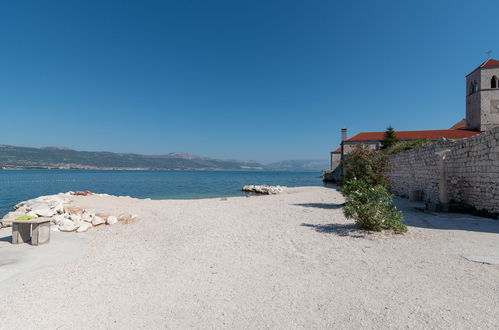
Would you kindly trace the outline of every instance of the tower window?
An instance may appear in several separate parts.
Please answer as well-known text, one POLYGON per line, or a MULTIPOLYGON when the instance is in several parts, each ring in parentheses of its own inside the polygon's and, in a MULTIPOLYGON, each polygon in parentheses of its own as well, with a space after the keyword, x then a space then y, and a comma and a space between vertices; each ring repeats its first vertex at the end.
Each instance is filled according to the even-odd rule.
POLYGON ((478 91, 478 86, 476 80, 475 80, 470 83, 469 93, 470 95, 473 94, 478 91))
POLYGON ((498 88, 498 84, 499 82, 497 77, 495 76, 493 76, 491 80, 491 88, 498 88))

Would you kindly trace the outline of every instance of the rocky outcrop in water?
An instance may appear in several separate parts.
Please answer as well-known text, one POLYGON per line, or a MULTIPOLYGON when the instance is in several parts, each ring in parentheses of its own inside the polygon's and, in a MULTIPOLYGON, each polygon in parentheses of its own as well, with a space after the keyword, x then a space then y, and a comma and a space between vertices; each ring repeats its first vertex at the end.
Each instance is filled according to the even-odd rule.
POLYGON ((246 192, 251 192, 255 193, 268 195, 273 194, 277 194, 281 193, 285 191, 286 187, 282 186, 271 186, 267 185, 263 184, 265 185, 250 185, 244 186, 242 190, 246 192))

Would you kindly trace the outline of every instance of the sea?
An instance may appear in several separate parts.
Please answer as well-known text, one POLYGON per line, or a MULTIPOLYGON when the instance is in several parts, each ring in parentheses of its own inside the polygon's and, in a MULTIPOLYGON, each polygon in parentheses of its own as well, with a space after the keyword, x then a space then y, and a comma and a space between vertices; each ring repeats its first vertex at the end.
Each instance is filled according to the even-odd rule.
POLYGON ((139 198, 164 199, 190 199, 241 196, 245 194, 241 190, 244 185, 256 184, 280 185, 289 187, 308 186, 319 186, 323 185, 320 172, 288 172, 266 171, 134 171, 121 170, 117 171, 105 170, 0 170, 0 218, 10 211, 14 205, 22 201, 45 195, 56 194, 62 192, 88 190, 97 193, 102 193, 139 198))

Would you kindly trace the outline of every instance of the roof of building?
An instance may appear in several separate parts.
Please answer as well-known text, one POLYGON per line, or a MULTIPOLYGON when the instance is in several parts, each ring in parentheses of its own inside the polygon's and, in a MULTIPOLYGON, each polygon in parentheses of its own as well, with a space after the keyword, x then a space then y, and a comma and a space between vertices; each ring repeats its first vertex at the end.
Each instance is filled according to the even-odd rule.
POLYGON ((466 123, 467 125, 466 119, 464 119, 460 121, 451 127, 450 129, 466 129, 466 123))
POLYGON ((486 68, 499 67, 499 61, 494 59, 492 59, 490 58, 485 61, 475 69, 469 74, 467 75, 469 75, 477 70, 481 68, 486 68))
POLYGON ((494 59, 488 59, 480 66, 481 68, 498 67, 499 65, 499 61, 494 59))
MULTIPOLYGON (((458 139, 470 137, 479 134, 480 132, 468 130, 460 129, 444 129, 442 130, 431 130, 409 131, 395 131, 395 135, 401 140, 411 140, 424 139, 435 140, 441 138, 454 139, 458 139)), ((383 140, 384 134, 386 132, 361 132, 346 140, 347 141, 379 141, 383 140)))
POLYGON ((341 147, 338 148, 331 152, 336 153, 341 153, 341 147))

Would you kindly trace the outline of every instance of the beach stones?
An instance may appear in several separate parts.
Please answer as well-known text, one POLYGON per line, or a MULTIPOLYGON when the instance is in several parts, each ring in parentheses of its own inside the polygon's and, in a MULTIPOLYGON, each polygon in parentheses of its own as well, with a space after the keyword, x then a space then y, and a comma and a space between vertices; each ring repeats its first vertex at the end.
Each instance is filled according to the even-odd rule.
POLYGON ((92 220, 91 222, 93 226, 97 226, 103 224, 107 223, 106 222, 106 220, 99 216, 95 215, 92 220))
POLYGON ((60 223, 59 222, 58 229, 63 232, 70 232, 75 231, 79 227, 76 223, 71 220, 67 219, 63 219, 60 223))
MULTIPOLYGON (((138 215, 122 214, 116 216, 103 213, 97 213, 93 210, 80 208, 82 207, 71 205, 71 200, 64 196, 71 195, 67 193, 57 195, 43 196, 30 200, 21 202, 14 206, 14 211, 10 212, 0 220, 0 228, 11 226, 12 222, 15 218, 24 216, 45 217, 50 218, 53 225, 50 230, 65 232, 85 232, 93 227, 105 224, 109 225, 113 225, 119 222, 125 224, 135 221, 138 215)), ((99 196, 103 194, 92 194, 95 196, 99 196)), ((79 195, 85 196, 90 194, 79 195)))
POLYGON ((81 223, 78 227, 76 231, 79 232, 85 232, 91 228, 92 228, 92 224, 88 222, 85 222, 81 223))
POLYGON ((284 192, 284 191, 286 187, 280 186, 271 186, 267 185, 263 184, 265 185, 250 185, 244 186, 242 190, 246 192, 251 192, 260 194, 264 194, 268 195, 273 194, 278 194, 284 192))
POLYGON ((118 218, 115 216, 109 216, 106 221, 107 224, 110 225, 116 224, 118 222, 118 218))

